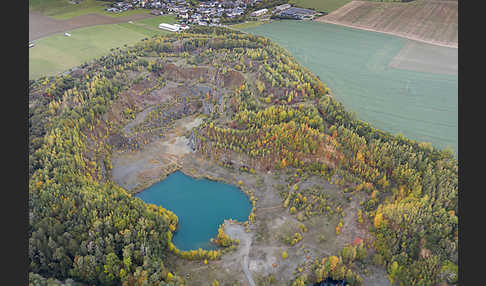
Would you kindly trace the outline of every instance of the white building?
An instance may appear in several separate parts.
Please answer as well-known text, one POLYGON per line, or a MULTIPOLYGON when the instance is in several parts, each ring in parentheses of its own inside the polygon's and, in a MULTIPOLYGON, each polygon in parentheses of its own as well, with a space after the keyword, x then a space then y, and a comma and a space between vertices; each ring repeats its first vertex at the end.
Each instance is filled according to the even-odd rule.
POLYGON ((162 29, 167 30, 173 32, 178 32, 180 30, 180 26, 173 25, 166 23, 161 23, 160 25, 159 23, 159 28, 162 29))
POLYGON ((255 12, 251 13, 251 16, 256 17, 260 16, 266 13, 267 11, 268 13, 268 9, 260 9, 262 10, 253 11, 255 12))
POLYGON ((291 8, 291 5, 289 4, 284 4, 282 5, 277 6, 276 5, 275 10, 280 11, 281 11, 291 8))

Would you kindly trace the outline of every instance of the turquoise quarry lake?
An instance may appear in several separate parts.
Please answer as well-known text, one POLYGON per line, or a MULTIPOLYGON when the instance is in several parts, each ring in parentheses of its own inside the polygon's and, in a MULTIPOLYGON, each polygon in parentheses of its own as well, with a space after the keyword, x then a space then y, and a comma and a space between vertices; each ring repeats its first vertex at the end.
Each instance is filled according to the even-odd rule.
POLYGON ((336 25, 311 21, 277 21, 243 30, 252 34, 268 37, 289 51, 299 63, 307 67, 315 74, 331 89, 331 94, 338 100, 342 102, 348 111, 355 112, 358 118, 368 122, 376 128, 395 134, 400 133, 411 139, 428 142, 439 148, 450 147, 457 155, 458 137, 458 74, 450 74, 441 73, 440 66, 445 66, 442 59, 446 59, 447 64, 457 67, 457 49, 434 46, 428 48, 418 47, 410 49, 407 39, 385 34, 349 28, 336 25), (391 64, 401 50, 404 56, 410 57, 401 69, 391 64), (420 71, 409 70, 415 60, 420 71))
POLYGON ((178 217, 178 229, 173 238, 173 243, 181 250, 189 250, 201 248, 209 250, 217 248, 210 243, 210 238, 215 238, 217 234, 218 226, 223 223, 225 219, 235 219, 241 222, 247 221, 252 208, 249 198, 236 186, 206 179, 195 179, 178 171, 171 174, 164 180, 155 184, 135 196, 146 202, 161 206, 175 213, 178 217))

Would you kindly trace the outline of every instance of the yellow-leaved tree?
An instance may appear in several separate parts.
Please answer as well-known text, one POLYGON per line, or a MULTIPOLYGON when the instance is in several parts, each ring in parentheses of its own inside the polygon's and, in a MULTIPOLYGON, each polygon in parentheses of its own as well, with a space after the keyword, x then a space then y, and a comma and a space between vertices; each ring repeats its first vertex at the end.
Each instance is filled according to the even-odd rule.
POLYGON ((383 220, 383 216, 382 213, 377 213, 375 216, 374 220, 374 224, 375 228, 379 228, 382 224, 383 220))

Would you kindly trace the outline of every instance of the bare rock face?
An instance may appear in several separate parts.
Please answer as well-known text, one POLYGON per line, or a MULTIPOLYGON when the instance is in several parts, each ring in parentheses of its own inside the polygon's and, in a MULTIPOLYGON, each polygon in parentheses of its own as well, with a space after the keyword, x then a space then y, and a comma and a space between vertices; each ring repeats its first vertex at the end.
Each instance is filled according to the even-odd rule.
POLYGON ((204 114, 209 114, 211 113, 213 108, 212 104, 205 101, 203 101, 202 112, 204 114))
POLYGON ((197 138, 194 133, 194 129, 191 133, 191 134, 188 140, 188 144, 191 149, 193 152, 196 151, 197 142, 197 138))

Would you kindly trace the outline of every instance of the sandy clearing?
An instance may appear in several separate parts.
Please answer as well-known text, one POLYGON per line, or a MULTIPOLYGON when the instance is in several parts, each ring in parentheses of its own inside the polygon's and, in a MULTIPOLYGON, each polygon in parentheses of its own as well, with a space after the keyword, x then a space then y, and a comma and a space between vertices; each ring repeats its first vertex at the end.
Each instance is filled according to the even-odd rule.
POLYGON ((405 38, 412 40, 450 48, 458 48, 457 36, 452 38, 446 36, 454 34, 450 27, 457 27, 458 19, 458 7, 457 2, 451 1, 422 1, 418 0, 407 4, 401 3, 382 3, 354 0, 329 14, 316 19, 315 21, 339 25, 347 27, 388 34, 405 38))
POLYGON ((175 138, 169 142, 163 142, 161 146, 165 149, 165 152, 169 154, 178 156, 180 155, 184 155, 190 152, 191 152, 191 148, 189 146, 189 141, 186 137, 182 136, 180 136, 175 138))
POLYGON ((180 135, 185 130, 190 130, 202 123, 202 119, 194 116, 190 116, 174 121, 174 128, 171 128, 163 138, 154 141, 146 145, 140 150, 136 152, 114 152, 111 159, 113 166, 112 173, 113 181, 129 191, 133 191, 143 186, 152 184, 159 180, 165 175, 170 167, 175 165, 179 165, 183 157, 192 152, 187 138, 180 135))

